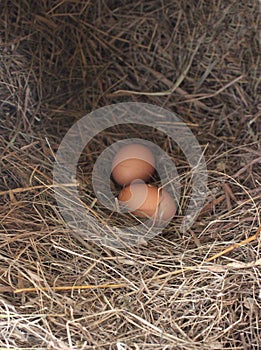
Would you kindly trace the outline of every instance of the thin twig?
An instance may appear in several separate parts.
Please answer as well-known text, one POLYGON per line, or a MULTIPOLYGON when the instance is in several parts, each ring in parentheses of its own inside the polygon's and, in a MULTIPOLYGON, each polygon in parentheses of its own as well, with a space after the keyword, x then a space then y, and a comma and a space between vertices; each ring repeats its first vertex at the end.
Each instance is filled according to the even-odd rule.
POLYGON ((191 66, 194 58, 200 47, 205 37, 204 33, 199 39, 195 48, 190 58, 188 63, 177 80, 173 87, 168 90, 159 92, 143 92, 127 90, 118 90, 113 93, 114 95, 123 94, 141 95, 148 96, 167 96, 173 94, 176 89, 178 88, 185 78, 186 77, 191 66))
POLYGON ((261 226, 260 226, 257 231, 254 235, 238 243, 236 243, 232 245, 211 257, 205 260, 201 263, 194 266, 186 266, 183 268, 178 270, 165 273, 154 277, 150 280, 156 280, 168 277, 187 272, 188 271, 194 270, 199 267, 202 267, 206 262, 210 262, 241 246, 243 246, 255 240, 259 237, 261 230, 261 226))
POLYGON ((84 285, 66 286, 46 287, 41 287, 37 288, 33 287, 27 288, 15 289, 13 292, 16 294, 24 292, 28 292, 45 291, 71 291, 75 290, 94 289, 99 289, 118 288, 122 288, 127 286, 126 284, 122 283, 118 284, 111 284, 91 285, 84 285))
POLYGON ((67 187, 78 186, 78 184, 73 183, 70 183, 66 184, 61 184, 39 185, 26 187, 22 187, 11 189, 4 191, 0 191, 0 196, 3 196, 11 193, 13 194, 18 193, 29 192, 40 189, 60 188, 67 187))

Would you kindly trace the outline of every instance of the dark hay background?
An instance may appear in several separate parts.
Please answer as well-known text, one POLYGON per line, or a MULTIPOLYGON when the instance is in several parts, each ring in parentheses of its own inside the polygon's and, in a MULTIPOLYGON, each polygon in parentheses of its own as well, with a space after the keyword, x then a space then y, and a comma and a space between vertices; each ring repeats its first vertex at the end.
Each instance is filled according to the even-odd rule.
MULTIPOLYGON (((260 14, 258 1, 157 0, 145 1, 13 1, 3 0, 0 4, 0 151, 1 157, 0 202, 0 346, 5 349, 188 349, 229 349, 238 350, 261 349, 261 321, 260 242, 259 237, 208 263, 204 261, 232 245, 253 236, 260 226, 261 189, 260 100, 260 14), (178 233, 178 224, 182 216, 183 210, 164 232, 146 245, 122 250, 113 250, 84 241, 79 241, 65 225, 56 206, 51 185, 54 154, 67 130, 75 121, 96 108, 124 101, 148 102, 170 109, 189 125, 204 150, 209 170, 209 194, 205 208, 191 229, 182 236, 178 233), (111 284, 125 283, 125 287, 82 290, 56 291, 54 287, 65 286, 111 284), (15 292, 33 286, 37 291, 15 292), (183 268, 183 273, 173 273, 183 268)), ((79 163, 79 177, 85 202, 89 207, 95 199, 91 186, 91 171, 96 158, 107 145, 130 135, 128 127, 102 133, 88 146, 79 163)), ((172 156, 183 180, 183 200, 185 206, 189 192, 189 167, 183 155, 162 135, 144 130, 144 134, 134 128, 132 136, 149 137, 172 156)), ((93 208, 98 215, 105 215, 97 202, 93 208)))

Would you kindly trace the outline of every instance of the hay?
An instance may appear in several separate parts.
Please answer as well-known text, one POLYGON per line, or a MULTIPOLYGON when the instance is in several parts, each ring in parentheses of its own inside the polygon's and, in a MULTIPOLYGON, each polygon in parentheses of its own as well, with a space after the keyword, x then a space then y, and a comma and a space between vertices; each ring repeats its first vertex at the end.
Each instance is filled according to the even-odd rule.
MULTIPOLYGON (((232 349, 236 350, 259 349, 261 344, 260 321, 261 292, 260 273, 260 243, 259 236, 261 199, 260 146, 260 45, 259 41, 260 15, 258 1, 180 1, 176 0, 136 2, 130 1, 38 1, 5 1, 0 3, 0 113, 1 117, 0 242, 0 346, 6 349, 196 349, 232 349), (182 236, 177 232, 182 213, 167 227, 163 234, 149 241, 147 245, 120 250, 98 246, 86 240, 79 241, 65 225, 58 211, 51 186, 54 155, 67 129, 85 114, 99 107, 125 101, 149 102, 170 109, 189 125, 205 152, 209 174, 209 193, 206 206, 192 228, 182 236), (87 285, 101 288, 81 289, 87 285)), ((78 177, 82 184, 82 197, 89 207, 94 199, 90 176, 94 162, 100 152, 113 142, 130 136, 141 137, 140 130, 126 127, 101 133, 88 147, 88 152, 80 159, 78 177)), ((183 200, 186 205, 189 167, 184 157, 162 134, 146 129, 142 136, 156 143, 169 153, 183 177, 183 200)), ((97 214, 110 219, 110 214, 97 205, 93 207, 97 214)), ((112 223, 120 223, 119 218, 111 217, 112 223)))

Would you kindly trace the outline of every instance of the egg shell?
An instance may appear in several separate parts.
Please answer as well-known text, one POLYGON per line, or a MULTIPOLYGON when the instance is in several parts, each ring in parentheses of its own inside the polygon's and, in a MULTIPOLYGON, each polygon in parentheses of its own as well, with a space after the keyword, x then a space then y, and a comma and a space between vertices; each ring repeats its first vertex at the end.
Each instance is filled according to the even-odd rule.
POLYGON ((112 164, 112 176, 117 183, 123 186, 129 185, 132 181, 136 180, 140 180, 147 181, 152 175, 155 169, 155 160, 153 155, 149 148, 143 145, 139 144, 131 144, 122 147, 118 152, 114 158, 112 164))
POLYGON ((122 189, 118 197, 119 201, 123 204, 135 215, 141 217, 149 217, 158 220, 169 221, 175 214, 176 210, 176 206, 173 199, 169 193, 163 189, 159 189, 159 188, 142 183, 134 183, 122 189))

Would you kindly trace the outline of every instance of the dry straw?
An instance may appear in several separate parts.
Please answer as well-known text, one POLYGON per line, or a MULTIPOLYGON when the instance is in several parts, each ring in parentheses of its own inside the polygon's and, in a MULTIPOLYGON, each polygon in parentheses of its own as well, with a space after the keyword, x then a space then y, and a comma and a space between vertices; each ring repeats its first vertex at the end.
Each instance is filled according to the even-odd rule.
POLYGON ((260 14, 258 1, 157 0, 147 1, 18 1, 5 0, 0 3, 0 172, 0 347, 6 349, 114 349, 237 350, 260 349, 261 339, 260 309, 261 305, 260 258, 261 165, 260 124, 260 14), (192 228, 182 236, 177 230, 190 197, 190 168, 182 152, 160 132, 147 128, 141 130, 134 125, 111 128, 98 135, 86 148, 79 161, 78 173, 79 191, 84 204, 99 220, 114 226, 133 223, 133 218, 112 213, 98 205, 92 190, 91 179, 92 167, 99 154, 110 144, 126 137, 141 137, 156 143, 173 158, 178 170, 182 187, 182 197, 178 215, 162 234, 144 245, 118 250, 96 245, 72 232, 63 222, 53 196, 52 169, 56 150, 69 127, 87 113, 99 107, 125 101, 137 101, 155 104, 172 110, 189 126, 204 150, 209 173, 209 192, 206 204, 192 228))

